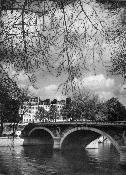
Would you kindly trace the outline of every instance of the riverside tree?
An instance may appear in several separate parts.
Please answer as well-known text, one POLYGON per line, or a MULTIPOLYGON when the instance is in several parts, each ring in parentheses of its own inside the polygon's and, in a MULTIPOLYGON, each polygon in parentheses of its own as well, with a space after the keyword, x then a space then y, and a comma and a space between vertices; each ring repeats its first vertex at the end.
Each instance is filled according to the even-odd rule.
POLYGON ((104 102, 99 99, 98 95, 97 95, 86 89, 83 89, 83 91, 79 93, 77 93, 73 96, 73 100, 75 101, 77 105, 76 105, 78 109, 78 111, 81 111, 81 114, 80 119, 85 120, 89 120, 100 121, 100 120, 102 121, 107 120, 106 109, 104 103, 104 102))
POLYGON ((57 106, 55 104, 51 104, 50 107, 50 109, 48 113, 49 117, 49 119, 55 121, 56 123, 57 115, 58 115, 57 106))
POLYGON ((63 116, 63 119, 66 120, 74 121, 79 120, 81 119, 82 111, 81 109, 80 111, 80 106, 79 106, 77 101, 73 100, 68 104, 66 104, 62 107, 61 112, 61 116, 63 116))
POLYGON ((4 122, 8 122, 13 123, 13 131, 14 133, 17 126, 17 125, 21 120, 21 118, 19 114, 19 109, 21 105, 22 105, 24 101, 28 100, 29 97, 28 92, 25 88, 25 90, 22 89, 22 90, 18 87, 17 83, 10 78, 9 77, 7 73, 3 70, 1 70, 0 89, 0 93, 1 97, 0 99, 1 107, 0 111, 1 115, 1 129, 0 134, 2 134, 4 128, 3 124, 4 122))
POLYGON ((108 121, 125 121, 126 119, 126 108, 119 102, 117 98, 112 98, 105 103, 107 107, 107 111, 108 121))
POLYGON ((68 105, 66 104, 61 110, 61 114, 64 118, 69 119, 74 121, 79 120, 89 120, 100 121, 104 121, 108 119, 107 116, 107 109, 105 104, 103 103, 105 102, 100 101, 99 97, 90 92, 89 90, 85 89, 84 91, 79 93, 79 92, 74 94, 72 98, 72 100, 70 104, 68 105))
POLYGON ((40 121, 44 121, 48 120, 49 116, 49 112, 48 112, 43 108, 45 107, 38 107, 38 110, 35 115, 35 118, 39 120, 40 121))

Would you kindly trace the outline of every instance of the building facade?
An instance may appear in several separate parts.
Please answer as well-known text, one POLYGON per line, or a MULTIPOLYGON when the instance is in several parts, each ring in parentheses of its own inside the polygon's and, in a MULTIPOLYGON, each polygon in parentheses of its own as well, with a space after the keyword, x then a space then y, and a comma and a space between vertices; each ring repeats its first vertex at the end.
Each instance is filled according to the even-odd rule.
POLYGON ((33 98, 30 98, 29 101, 22 103, 24 104, 20 107, 19 112, 19 113, 22 117, 22 122, 24 123, 37 122, 36 118, 35 120, 35 115, 38 110, 39 104, 39 98, 37 97, 33 98))
POLYGON ((38 118, 37 120, 35 116, 38 111, 38 109, 42 107, 43 108, 48 112, 49 112, 51 105, 55 105, 57 108, 57 119, 59 119, 60 118, 61 120, 60 112, 62 108, 65 104, 65 100, 58 101, 54 101, 57 103, 52 103, 51 104, 50 99, 47 99, 43 101, 38 97, 34 97, 36 98, 30 98, 28 102, 24 102, 22 106, 21 106, 19 110, 19 114, 22 118, 22 123, 27 123, 40 122, 40 121, 38 118))

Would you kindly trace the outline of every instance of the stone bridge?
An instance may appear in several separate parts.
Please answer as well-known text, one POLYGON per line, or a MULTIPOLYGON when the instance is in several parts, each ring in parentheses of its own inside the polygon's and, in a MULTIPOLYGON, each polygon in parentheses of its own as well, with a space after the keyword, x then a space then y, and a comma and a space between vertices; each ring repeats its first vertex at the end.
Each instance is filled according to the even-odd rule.
MULTIPOLYGON (((88 121, 84 122, 80 121, 76 121, 78 122, 59 122, 31 123, 25 126, 24 130, 22 131, 22 135, 25 139, 26 138, 40 137, 41 133, 44 133, 46 139, 51 138, 53 147, 55 149, 63 149, 64 145, 67 146, 69 142, 75 142, 78 144, 85 146, 89 144, 90 142, 94 140, 100 136, 104 136, 109 139, 114 146, 116 148, 120 155, 120 161, 121 163, 126 164, 126 133, 125 135, 126 129, 126 122, 98 122, 88 121), (85 145, 83 145, 83 144, 86 139, 85 145)), ((34 143, 35 144, 39 142, 34 143)))

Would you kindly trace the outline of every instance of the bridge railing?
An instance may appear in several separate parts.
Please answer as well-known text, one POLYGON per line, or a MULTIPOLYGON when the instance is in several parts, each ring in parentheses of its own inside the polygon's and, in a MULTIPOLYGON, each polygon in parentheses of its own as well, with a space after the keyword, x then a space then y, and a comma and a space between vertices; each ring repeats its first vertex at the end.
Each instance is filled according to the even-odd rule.
POLYGON ((90 120, 86 121, 79 120, 73 121, 68 121, 64 120, 62 121, 48 121, 40 122, 38 123, 49 124, 85 124, 89 125, 90 124, 95 125, 93 124, 100 125, 126 125, 126 121, 94 121, 90 120))

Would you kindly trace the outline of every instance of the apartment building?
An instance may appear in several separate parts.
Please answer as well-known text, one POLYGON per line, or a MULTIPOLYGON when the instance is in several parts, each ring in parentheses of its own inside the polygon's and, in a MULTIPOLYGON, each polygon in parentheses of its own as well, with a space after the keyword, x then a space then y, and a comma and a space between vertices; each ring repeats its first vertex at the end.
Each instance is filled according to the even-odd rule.
POLYGON ((58 101, 55 99, 52 101, 49 100, 51 99, 47 99, 42 101, 39 97, 34 97, 36 98, 30 98, 28 102, 24 102, 24 103, 20 108, 19 113, 22 117, 22 122, 25 123, 35 122, 39 122, 39 119, 36 119, 35 116, 38 110, 38 108, 42 107, 47 111, 51 110, 50 109, 50 106, 53 105, 55 105, 57 108, 58 116, 56 117, 60 117, 60 112, 62 108, 65 104, 65 100, 58 101))
POLYGON ((39 100, 41 100, 37 97, 33 98, 30 98, 28 102, 24 102, 24 104, 20 107, 19 114, 22 115, 22 122, 25 123, 35 122, 39 121, 35 119, 35 115, 38 110, 39 104, 39 100))

